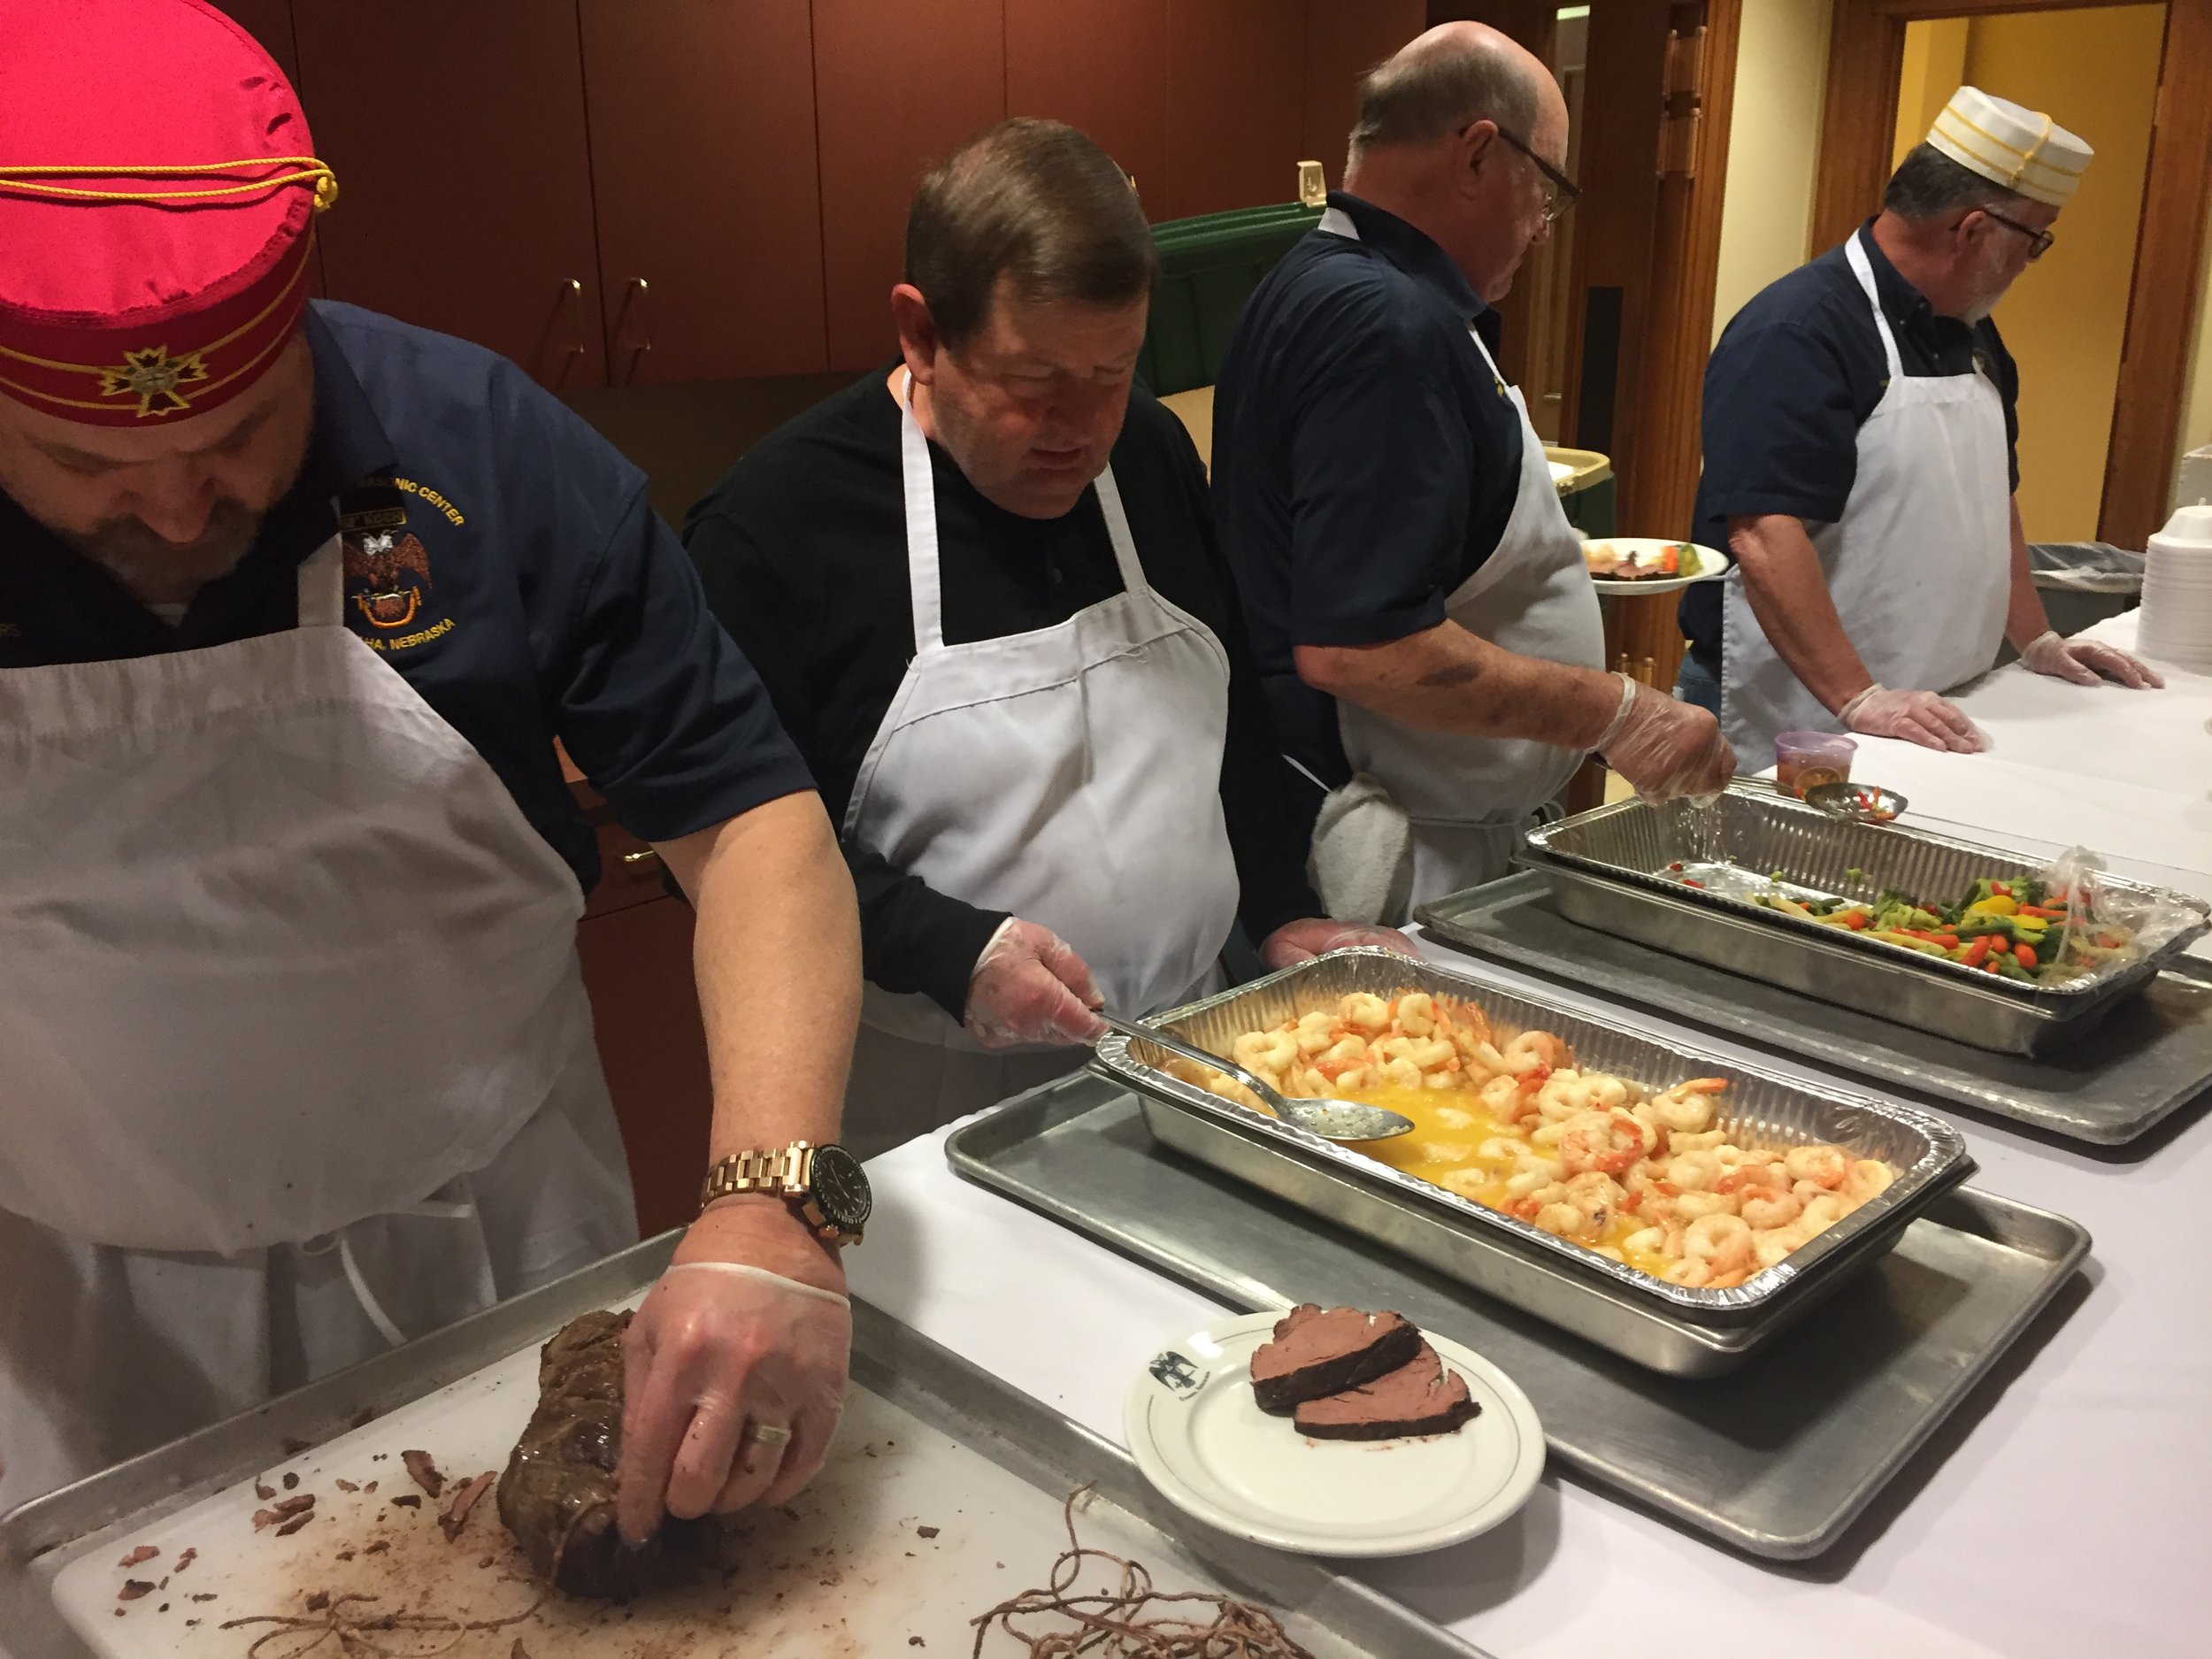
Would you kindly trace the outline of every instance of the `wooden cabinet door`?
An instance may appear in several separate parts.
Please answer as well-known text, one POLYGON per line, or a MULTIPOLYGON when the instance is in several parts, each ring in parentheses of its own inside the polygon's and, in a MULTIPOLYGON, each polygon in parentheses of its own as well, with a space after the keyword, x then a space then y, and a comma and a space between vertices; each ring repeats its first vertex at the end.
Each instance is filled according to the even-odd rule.
POLYGON ((336 173, 342 197, 318 226, 329 296, 470 339, 512 358, 549 388, 603 384, 605 370, 580 54, 573 0, 294 0, 299 84, 321 154, 336 173))
POLYGON ((827 366, 810 0, 580 0, 587 106, 607 325, 610 380, 614 385, 822 373, 827 366))
POLYGON ((1429 9, 1425 0, 1308 0, 1305 69, 1300 158, 1322 161, 1330 188, 1340 188, 1349 132, 1356 118, 1358 83, 1366 72, 1425 31, 1429 9))
POLYGON ((1004 117, 1006 107, 1002 0, 814 0, 815 65, 830 361, 833 369, 867 369, 896 349, 887 295, 902 272, 905 221, 914 187, 924 172, 964 139, 1004 117))
POLYGON ((681 901, 664 898, 587 918, 579 926, 578 945, 599 1048, 628 1156, 642 1237, 687 1224, 696 1215, 699 1189, 706 1172, 712 1095, 705 1044, 692 970, 693 913, 681 901))
POLYGON ((1085 132, 1134 178, 1151 218, 1165 217, 1151 204, 1168 195, 1168 0, 1132 0, 1110 7, 1090 0, 1004 0, 1007 111, 1010 116, 1041 116, 1065 122, 1085 132))
POLYGON ((1276 0, 1169 0, 1169 188, 1157 197, 1148 193, 1148 209, 1156 218, 1171 219, 1296 199, 1296 163, 1302 158, 1306 8, 1276 0))

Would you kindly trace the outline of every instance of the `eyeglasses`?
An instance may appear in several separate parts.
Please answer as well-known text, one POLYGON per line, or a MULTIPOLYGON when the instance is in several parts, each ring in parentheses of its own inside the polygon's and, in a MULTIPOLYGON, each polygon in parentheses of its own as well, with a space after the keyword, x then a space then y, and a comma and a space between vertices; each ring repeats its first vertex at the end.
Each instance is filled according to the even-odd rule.
POLYGON ((1508 129, 1498 126, 1497 135, 1532 162, 1539 170, 1548 185, 1543 204, 1544 219, 1547 225, 1555 224, 1577 202, 1580 194, 1578 186, 1534 151, 1528 143, 1508 129))
POLYGON ((1986 218, 2026 237, 2032 244, 2026 258, 2030 264, 2039 260, 2055 245, 2055 236, 2050 232, 2032 229, 1987 208, 1978 209, 1986 218))

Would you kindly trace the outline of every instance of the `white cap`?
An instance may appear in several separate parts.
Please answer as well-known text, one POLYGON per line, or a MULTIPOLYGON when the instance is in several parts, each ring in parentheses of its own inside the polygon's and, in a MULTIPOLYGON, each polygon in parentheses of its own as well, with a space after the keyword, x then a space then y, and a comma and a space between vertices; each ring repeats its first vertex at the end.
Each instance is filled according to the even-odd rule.
POLYGON ((1960 165, 2033 201, 2062 207, 2072 194, 2094 152, 2090 145, 2042 114, 1969 86, 1962 86, 1953 95, 1929 133, 1925 142, 1960 165))

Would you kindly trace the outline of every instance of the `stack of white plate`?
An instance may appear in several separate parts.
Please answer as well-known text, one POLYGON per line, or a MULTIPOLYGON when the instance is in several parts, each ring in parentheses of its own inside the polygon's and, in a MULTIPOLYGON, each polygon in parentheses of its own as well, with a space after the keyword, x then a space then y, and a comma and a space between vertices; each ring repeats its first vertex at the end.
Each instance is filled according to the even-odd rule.
POLYGON ((2137 649, 2145 657, 2193 670, 2212 672, 2212 504, 2199 504, 2177 509, 2163 531, 2148 538, 2137 649))

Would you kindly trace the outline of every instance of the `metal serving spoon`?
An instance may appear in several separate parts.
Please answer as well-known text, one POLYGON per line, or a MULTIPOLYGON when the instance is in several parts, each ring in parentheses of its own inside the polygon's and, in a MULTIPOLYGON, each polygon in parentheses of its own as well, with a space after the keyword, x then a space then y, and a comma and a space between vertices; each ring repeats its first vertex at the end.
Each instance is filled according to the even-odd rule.
POLYGON ((1125 1037, 1145 1041, 1230 1076, 1250 1090, 1279 1118, 1327 1140, 1343 1142, 1360 1142, 1393 1138, 1411 1132, 1417 1125, 1404 1116, 1381 1108, 1348 1101, 1286 1098, 1244 1067, 1167 1031, 1131 1023, 1101 1013, 1102 1023, 1125 1037))

